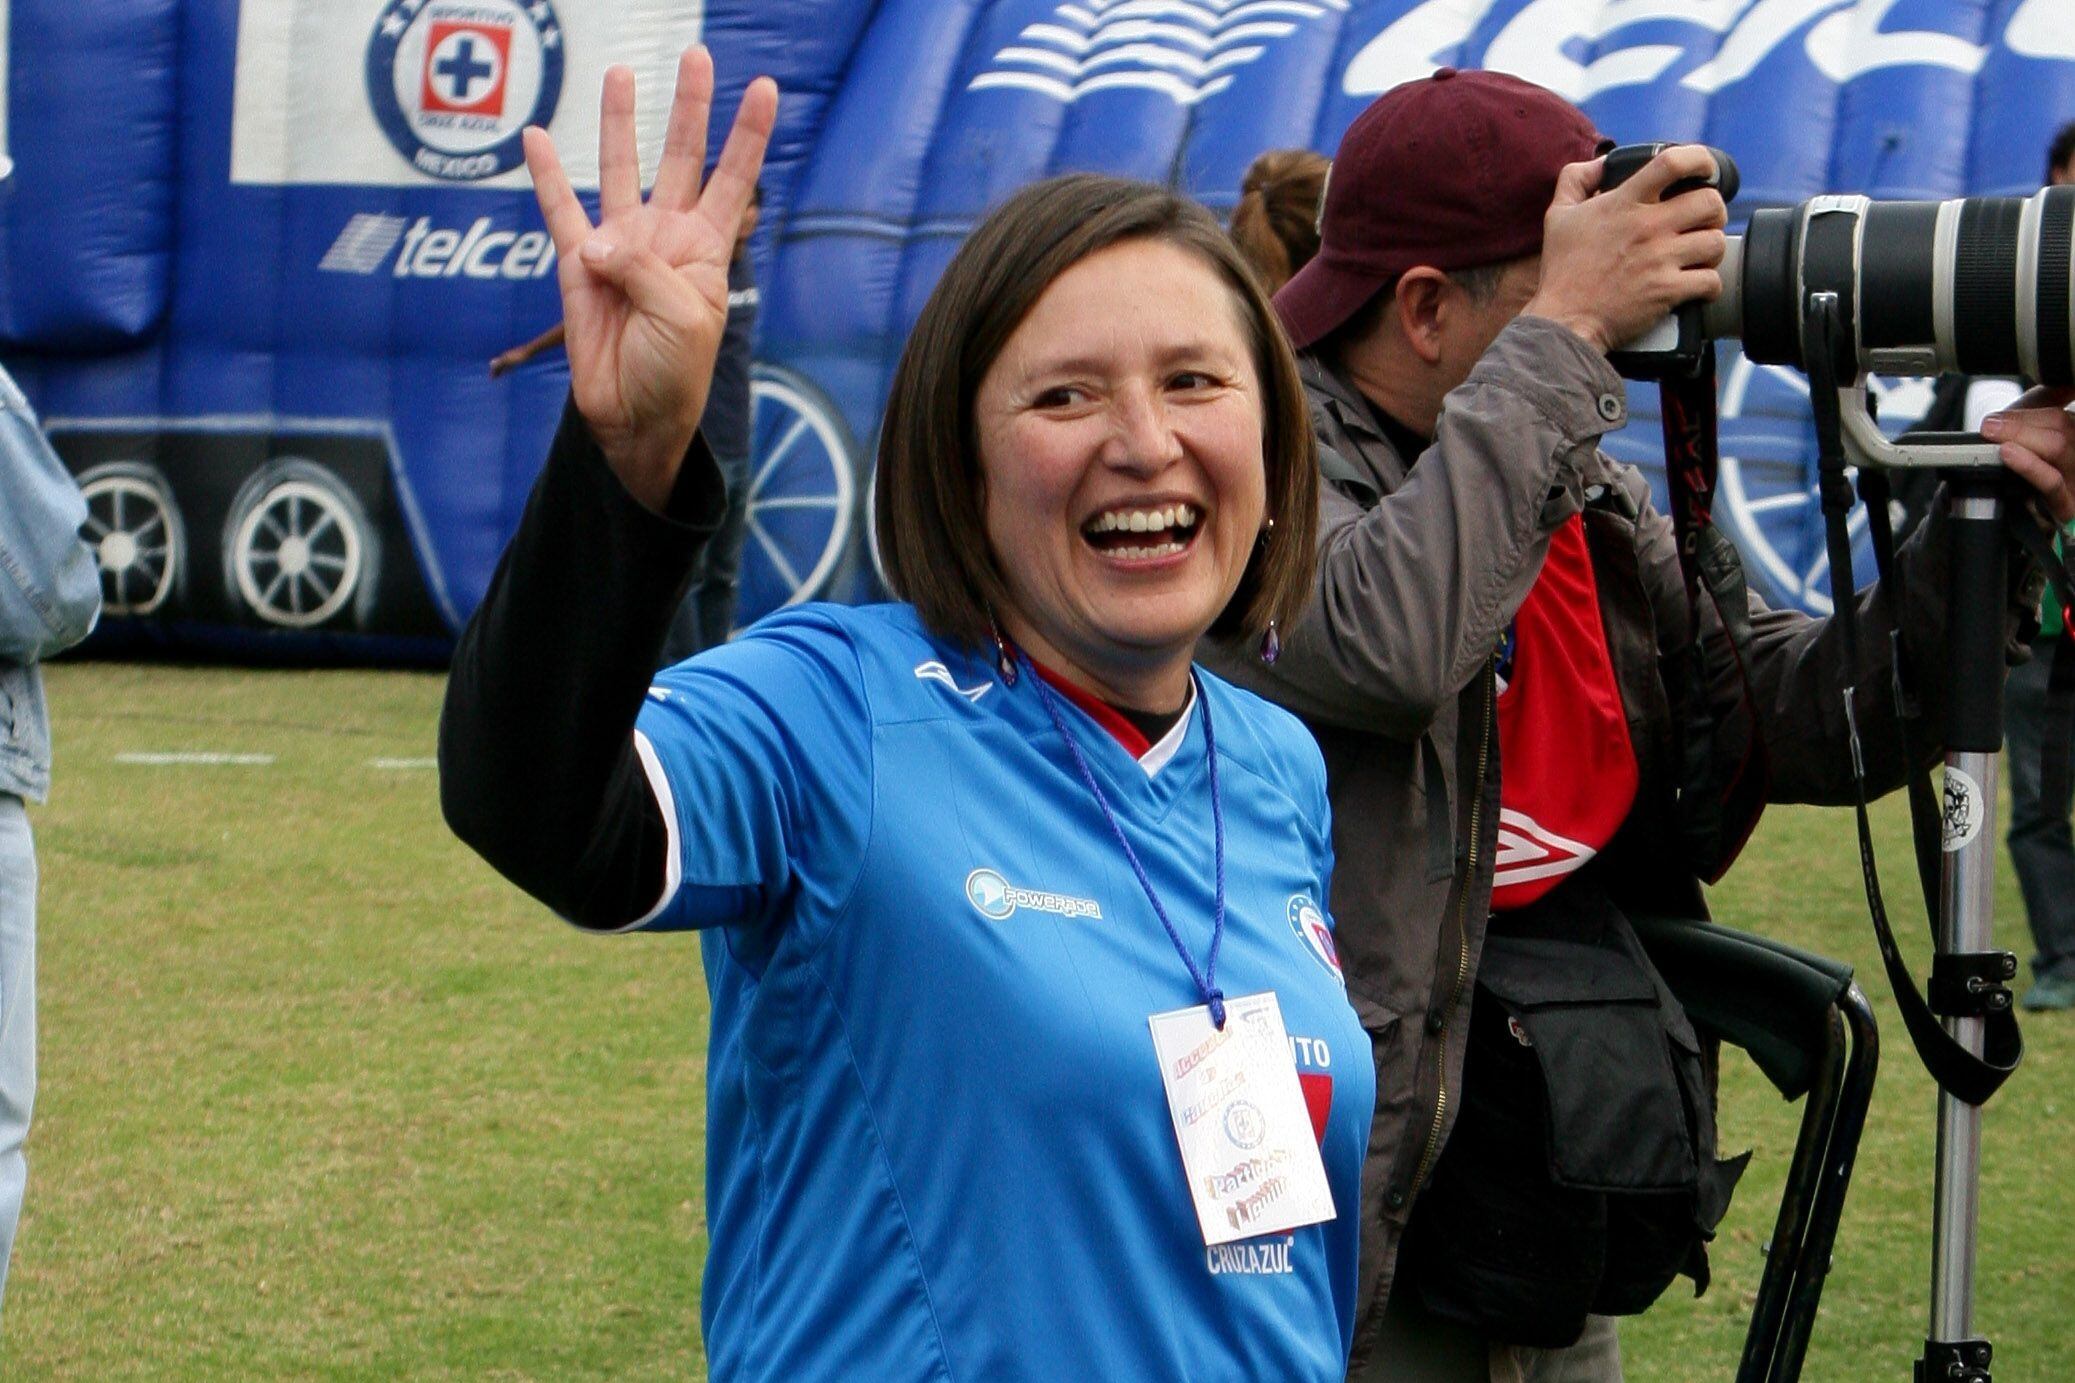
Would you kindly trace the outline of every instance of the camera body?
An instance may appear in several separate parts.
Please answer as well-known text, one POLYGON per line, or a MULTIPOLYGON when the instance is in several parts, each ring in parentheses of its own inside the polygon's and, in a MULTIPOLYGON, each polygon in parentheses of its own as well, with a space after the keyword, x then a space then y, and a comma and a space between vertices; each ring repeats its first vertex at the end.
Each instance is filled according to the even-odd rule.
MULTIPOLYGON (((1722 333, 1707 318, 1708 304, 1690 303, 1680 306, 1645 333, 1608 354, 1611 363, 1622 376, 1643 381, 1691 376, 1702 352, 1709 349, 1711 340, 1722 333)), ((1672 143, 1659 142, 1618 146, 1606 154, 1600 191, 1609 191, 1625 183, 1672 143)), ((1741 182, 1735 162, 1724 150, 1708 148, 1716 169, 1710 178, 1682 180, 1665 189, 1664 201, 1708 186, 1717 189, 1726 203, 1733 200, 1741 182)))

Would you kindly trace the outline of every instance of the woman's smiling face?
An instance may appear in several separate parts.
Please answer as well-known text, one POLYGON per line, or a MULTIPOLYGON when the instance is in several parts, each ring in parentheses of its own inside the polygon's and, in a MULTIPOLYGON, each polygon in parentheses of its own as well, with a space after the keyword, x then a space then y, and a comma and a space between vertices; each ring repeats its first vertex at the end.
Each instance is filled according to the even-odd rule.
POLYGON ((1035 658, 1108 700, 1152 710, 1173 709, 1184 699, 1192 649, 1231 599, 1253 550, 1266 508, 1261 389, 1242 301, 1213 265, 1194 252, 1162 239, 1116 243, 1074 264, 1050 284, 1012 334, 979 386, 974 405, 986 532, 1011 600, 998 614, 1005 632, 1035 658))

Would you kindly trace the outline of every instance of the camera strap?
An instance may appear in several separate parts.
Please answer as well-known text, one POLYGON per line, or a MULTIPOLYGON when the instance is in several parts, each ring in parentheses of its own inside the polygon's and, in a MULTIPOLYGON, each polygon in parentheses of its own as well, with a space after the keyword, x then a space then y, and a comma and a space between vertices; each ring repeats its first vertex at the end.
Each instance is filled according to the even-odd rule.
MULTIPOLYGON (((1921 732, 1924 715, 1911 662, 1906 655, 1899 626, 1890 632, 1892 681, 1896 717, 1905 763, 1911 766, 1906 785, 1911 818, 1914 855, 1927 918, 1936 919, 1939 905, 1942 829, 1939 807, 1928 770, 1919 771, 1916 766, 1929 763, 1930 756, 1921 732)), ((1893 591, 1894 541, 1891 513, 1892 486, 1885 471, 1865 466, 1858 471, 1857 491, 1867 513, 1869 534, 1879 581, 1893 591)), ((1856 608, 1845 618, 1856 620, 1856 608)))
POLYGON ((1750 676, 1752 635, 1748 594, 1740 553, 1712 520, 1719 468, 1716 367, 1713 349, 1702 350, 1690 373, 1660 379, 1661 413, 1671 516, 1685 591, 1690 641, 1681 661, 1691 713, 1681 749, 1680 828, 1691 864, 1704 882, 1716 883, 1741 851, 1763 812, 1770 776, 1750 676), (1702 599, 1713 608, 1735 664, 1733 700, 1715 694, 1702 639, 1702 599))
POLYGON ((1691 376, 1660 380, 1661 413, 1670 506, 1689 615, 1697 632, 1700 582, 1698 555, 1701 531, 1712 525, 1712 508, 1718 483, 1719 465, 1715 390, 1716 378, 1713 354, 1709 350, 1691 376))
MULTIPOLYGON (((1934 1014, 1900 954, 1884 906, 1870 827, 1869 800, 1854 683, 1840 689, 1848 737, 1863 880, 1878 948, 1905 1027, 1921 1061, 1942 1090, 1973 1106, 1984 1104, 2016 1068, 2022 1056, 2022 1037, 2009 1006, 1983 1013, 1983 1055, 1978 1056, 1945 1029, 1934 1014)), ((1847 471, 1834 360, 1839 321, 1834 304, 1811 315, 1817 338, 1807 355, 1819 453, 1818 470, 1835 618, 1840 623, 1846 674, 1859 666, 1858 614, 1848 519, 1856 496, 1847 471)), ((1912 754, 1907 760, 1911 777, 1910 793, 1920 883, 1924 889, 1935 946, 1941 832, 1924 761, 1912 754)), ((1869 520, 1882 582, 1892 582, 1892 538, 1883 483, 1867 491, 1882 496, 1879 505, 1869 505, 1869 520)), ((1900 658, 1899 635, 1894 660, 1898 706, 1910 711, 1913 698, 1900 658)), ((1906 755, 1912 748, 1909 715, 1901 717, 1906 755)))

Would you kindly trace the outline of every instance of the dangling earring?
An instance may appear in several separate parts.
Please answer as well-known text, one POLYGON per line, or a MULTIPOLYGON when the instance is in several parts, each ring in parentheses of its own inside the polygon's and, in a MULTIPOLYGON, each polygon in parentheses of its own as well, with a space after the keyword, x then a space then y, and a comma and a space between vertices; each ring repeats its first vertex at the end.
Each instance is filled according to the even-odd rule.
MULTIPOLYGON (((1262 638, 1259 649, 1259 657, 1264 664, 1273 665, 1277 660, 1282 649, 1276 622, 1272 617, 1262 638)), ((1257 546, 1264 554, 1275 526, 1273 516, 1267 519, 1263 529, 1257 538, 1257 546)))
POLYGON ((1013 687, 1018 682, 1018 669, 1012 652, 990 610, 989 619, 990 633, 995 649, 998 672, 1005 686, 1013 687))

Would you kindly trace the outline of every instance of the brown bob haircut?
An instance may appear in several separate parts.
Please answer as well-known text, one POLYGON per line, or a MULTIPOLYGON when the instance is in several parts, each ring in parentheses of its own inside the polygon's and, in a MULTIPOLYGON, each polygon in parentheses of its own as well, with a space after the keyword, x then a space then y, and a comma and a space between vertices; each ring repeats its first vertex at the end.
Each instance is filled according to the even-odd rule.
POLYGON ((1225 280, 1244 310, 1263 403, 1267 517, 1274 522, 1270 538, 1256 547, 1234 595, 1210 629, 1217 636, 1259 635, 1273 620, 1289 626, 1305 606, 1314 574, 1318 484, 1314 439, 1294 358, 1259 281, 1210 213, 1203 206, 1153 184, 1094 174, 1073 174, 1034 184, 1002 203, 966 240, 936 285, 907 342, 892 382, 878 447, 875 531, 889 584, 937 634, 976 645, 990 638, 991 612, 1008 604, 1007 586, 985 533, 974 403, 981 382, 1019 324, 1050 285, 1066 270, 1094 253, 1130 240, 1159 240, 1191 251, 1225 280))

